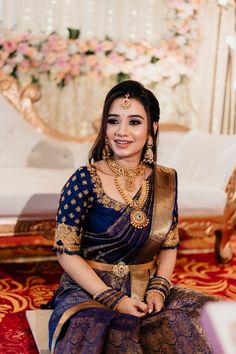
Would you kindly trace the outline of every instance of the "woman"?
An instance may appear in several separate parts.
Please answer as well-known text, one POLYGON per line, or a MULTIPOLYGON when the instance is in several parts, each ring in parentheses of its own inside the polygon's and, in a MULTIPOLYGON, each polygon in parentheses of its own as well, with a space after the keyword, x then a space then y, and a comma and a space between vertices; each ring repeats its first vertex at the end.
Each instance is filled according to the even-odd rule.
POLYGON ((213 298, 186 289, 182 289, 172 285, 170 281, 176 260, 177 248, 179 243, 177 227, 177 186, 176 171, 155 165, 159 115, 159 103, 153 94, 136 81, 123 81, 111 89, 105 100, 100 131, 90 154, 90 164, 79 168, 71 177, 62 191, 58 212, 55 245, 59 262, 65 271, 55 298, 55 308, 49 323, 50 349, 56 353, 162 353, 210 353, 210 349, 203 334, 199 321, 199 314, 203 304, 213 298))

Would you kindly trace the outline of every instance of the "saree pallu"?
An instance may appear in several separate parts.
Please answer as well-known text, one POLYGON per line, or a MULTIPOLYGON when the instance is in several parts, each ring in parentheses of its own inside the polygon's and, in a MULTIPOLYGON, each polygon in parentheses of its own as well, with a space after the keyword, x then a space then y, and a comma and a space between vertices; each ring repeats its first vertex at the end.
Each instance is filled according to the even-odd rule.
MULTIPOLYGON (((172 287, 163 309, 158 313, 148 315, 144 318, 119 313, 101 305, 92 299, 91 295, 78 286, 68 274, 64 273, 62 277, 55 301, 55 307, 49 323, 50 348, 54 350, 54 354, 65 353, 82 353, 86 354, 111 353, 125 353, 129 354, 150 353, 207 353, 211 352, 200 325, 199 319, 202 306, 214 298, 186 289, 180 288, 176 286, 172 287)), ((126 208, 112 225, 103 233, 97 234, 85 231, 81 249, 84 258, 98 262, 115 264, 122 261, 128 264, 138 264, 150 261, 164 243, 167 234, 171 232, 173 211, 176 200, 176 176, 168 170, 159 168, 155 174, 155 182, 151 186, 150 194, 144 209, 148 218, 153 221, 144 229, 135 229, 129 224, 130 208, 126 208)), ((95 270, 104 283, 131 296, 132 292, 131 273, 126 274, 123 278, 119 278, 111 272, 95 270)))

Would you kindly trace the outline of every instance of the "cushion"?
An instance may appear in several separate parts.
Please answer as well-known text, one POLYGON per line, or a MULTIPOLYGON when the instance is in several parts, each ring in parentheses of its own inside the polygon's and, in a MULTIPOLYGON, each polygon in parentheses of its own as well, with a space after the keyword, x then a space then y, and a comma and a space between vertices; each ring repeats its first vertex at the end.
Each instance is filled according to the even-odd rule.
POLYGON ((225 192, 214 185, 208 183, 204 183, 199 181, 194 181, 189 179, 185 179, 180 177, 178 180, 178 197, 179 215, 181 219, 181 217, 214 216, 223 215, 225 204, 226 204, 227 196, 225 192))
POLYGON ((191 180, 204 182, 217 185, 220 188, 224 189, 236 165, 236 135, 228 135, 210 134, 197 130, 193 130, 185 134, 185 135, 181 143, 176 148, 172 156, 171 164, 177 171, 180 176, 191 180))
POLYGON ((50 352, 48 346, 48 325, 49 319, 52 313, 52 310, 27 310, 26 313, 26 317, 27 319, 32 333, 38 350, 40 354, 50 354, 50 352))

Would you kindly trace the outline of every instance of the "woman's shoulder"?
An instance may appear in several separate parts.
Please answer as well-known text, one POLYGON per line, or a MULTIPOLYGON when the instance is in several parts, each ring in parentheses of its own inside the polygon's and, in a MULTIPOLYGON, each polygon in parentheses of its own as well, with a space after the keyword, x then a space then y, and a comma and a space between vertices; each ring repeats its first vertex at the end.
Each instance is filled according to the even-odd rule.
POLYGON ((155 167, 156 172, 159 173, 157 172, 168 174, 172 174, 176 175, 176 170, 174 168, 161 165, 157 164, 155 167))
POLYGON ((88 188, 92 185, 91 178, 93 166, 89 164, 88 165, 84 165, 77 168, 68 179, 66 183, 65 184, 63 189, 69 189, 72 185, 74 189, 77 190, 77 188, 88 188))

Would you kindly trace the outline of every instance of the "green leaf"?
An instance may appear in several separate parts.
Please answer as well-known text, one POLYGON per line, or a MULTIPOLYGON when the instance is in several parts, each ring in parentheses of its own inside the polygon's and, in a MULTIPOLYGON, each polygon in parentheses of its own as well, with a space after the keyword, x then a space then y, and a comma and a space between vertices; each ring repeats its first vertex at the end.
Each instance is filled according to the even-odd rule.
POLYGON ((40 83, 39 78, 38 78, 33 75, 31 79, 31 83, 36 85, 40 85, 38 84, 40 83))
POLYGON ((152 64, 155 64, 158 60, 159 62, 159 58, 154 56, 152 56, 151 61, 152 64))
POLYGON ((57 85, 58 87, 62 89, 65 85, 65 79, 62 79, 57 85))
POLYGON ((120 72, 116 75, 116 79, 117 83, 119 83, 125 80, 126 80, 130 79, 130 75, 127 74, 122 72, 120 72))
POLYGON ((69 39, 78 39, 80 35, 80 31, 79 29, 69 28, 68 27, 69 35, 69 39))

